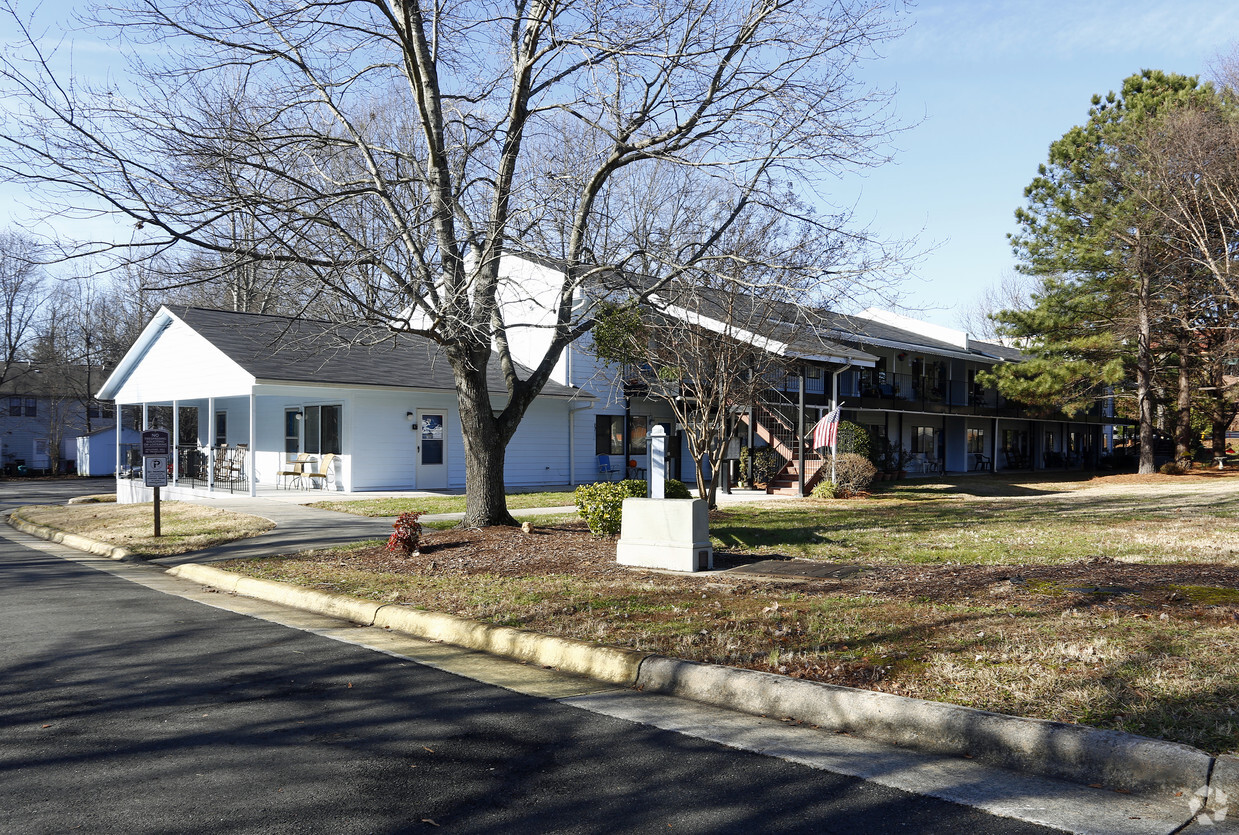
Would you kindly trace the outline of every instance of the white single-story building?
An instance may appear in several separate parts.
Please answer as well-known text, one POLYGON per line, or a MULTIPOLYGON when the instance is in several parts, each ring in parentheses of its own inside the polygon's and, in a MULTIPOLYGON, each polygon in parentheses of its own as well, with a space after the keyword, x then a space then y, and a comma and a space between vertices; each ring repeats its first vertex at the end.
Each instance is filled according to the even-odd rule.
MULTIPOLYGON (((185 489, 226 489, 256 494, 259 486, 275 489, 299 481, 285 476, 298 459, 305 462, 306 473, 324 469, 323 477, 299 482, 341 491, 464 489, 465 467, 454 379, 442 350, 430 340, 406 334, 388 334, 374 345, 364 332, 323 321, 185 307, 160 308, 99 392, 100 399, 143 411, 142 426, 151 428, 156 414, 179 443, 170 463, 168 498, 185 489)), ((559 486, 592 479, 598 465, 591 455, 594 437, 575 438, 573 413, 594 407, 596 397, 576 387, 550 381, 530 409, 508 448, 505 477, 508 487, 559 486), (578 461, 577 446, 586 452, 578 461)), ((146 501, 149 495, 138 478, 118 478, 118 497, 123 501, 146 501)), ((497 406, 507 398, 502 376, 492 365, 489 385, 497 406)), ((140 475, 136 470, 127 473, 123 457, 117 475, 140 475)))

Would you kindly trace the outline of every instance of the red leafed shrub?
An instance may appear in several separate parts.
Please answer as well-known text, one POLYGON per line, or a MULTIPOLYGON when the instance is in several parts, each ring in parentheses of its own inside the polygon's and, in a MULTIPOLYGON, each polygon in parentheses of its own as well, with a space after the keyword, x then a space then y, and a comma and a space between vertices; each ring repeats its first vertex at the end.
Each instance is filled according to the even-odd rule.
POLYGON ((400 552, 410 555, 415 555, 419 554, 420 537, 422 528, 418 520, 420 513, 408 512, 401 514, 393 525, 395 530, 387 542, 386 549, 390 552, 400 552))

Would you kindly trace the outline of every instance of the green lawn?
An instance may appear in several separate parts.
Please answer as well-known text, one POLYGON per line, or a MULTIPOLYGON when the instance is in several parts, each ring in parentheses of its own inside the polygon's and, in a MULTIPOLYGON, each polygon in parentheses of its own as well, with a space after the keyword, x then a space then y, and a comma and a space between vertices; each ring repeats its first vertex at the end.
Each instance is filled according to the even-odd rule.
POLYGON ((1054 487, 1042 483, 1010 484, 978 478, 941 483, 902 484, 869 500, 728 507, 713 514, 710 528, 715 547, 833 561, 877 563, 1051 564, 1101 557, 1133 562, 1239 561, 1234 545, 1239 541, 1239 490, 1227 487, 1239 481, 1195 484, 1185 481, 1173 487, 1117 487, 1082 489, 1082 484, 1054 487))

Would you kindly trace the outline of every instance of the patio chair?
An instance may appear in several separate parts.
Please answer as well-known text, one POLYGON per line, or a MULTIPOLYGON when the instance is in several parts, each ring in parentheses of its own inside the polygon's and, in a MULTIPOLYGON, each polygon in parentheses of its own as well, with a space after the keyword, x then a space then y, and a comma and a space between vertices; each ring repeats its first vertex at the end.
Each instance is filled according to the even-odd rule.
MULTIPOLYGON (((322 482, 321 488, 325 488, 330 479, 334 477, 333 467, 333 463, 337 455, 328 453, 324 455, 316 471, 302 472, 303 479, 308 479, 311 487, 314 488, 319 487, 314 481, 321 478, 322 482)), ((309 467, 314 468, 315 464, 310 464, 309 467)))
POLYGON ((288 468, 277 473, 277 490, 282 484, 289 490, 295 485, 300 488, 304 486, 305 467, 310 461, 309 455, 305 453, 299 453, 294 461, 289 463, 288 468))
POLYGON ((220 483, 231 479, 230 465, 229 461, 230 457, 229 449, 227 444, 222 444, 216 449, 213 467, 213 483, 220 483))
POLYGON ((992 459, 982 453, 974 453, 974 464, 973 469, 974 471, 991 468, 992 459))
POLYGON ((607 481, 611 481, 611 474, 616 474, 621 473, 619 469, 611 464, 609 456, 604 454, 597 455, 598 465, 598 475, 605 475, 607 481))

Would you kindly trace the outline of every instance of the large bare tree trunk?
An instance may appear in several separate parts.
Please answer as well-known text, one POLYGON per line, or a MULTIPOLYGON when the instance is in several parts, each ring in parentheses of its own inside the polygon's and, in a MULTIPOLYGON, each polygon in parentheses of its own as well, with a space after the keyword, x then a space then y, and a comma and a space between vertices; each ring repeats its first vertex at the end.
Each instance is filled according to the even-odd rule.
MULTIPOLYGON (((1138 307, 1137 362, 1136 372, 1140 448, 1138 473, 1150 474, 1155 472, 1154 457, 1154 410, 1153 393, 1154 381, 1152 347, 1151 298, 1151 275, 1145 264, 1141 262, 1137 300, 1138 307)), ((1143 240, 1139 245, 1144 246, 1143 240)))
POLYGON ((1191 398, 1192 390, 1190 375, 1189 357, 1192 349, 1191 333, 1183 332, 1178 337, 1178 367, 1175 439, 1175 461, 1191 460, 1192 456, 1191 398))
POLYGON ((498 525, 517 525, 516 521, 507 510, 504 472, 507 446, 511 433, 505 436, 493 411, 486 383, 485 359, 471 355, 464 360, 452 359, 458 387, 457 393, 465 455, 466 510, 459 527, 476 528, 498 525))

